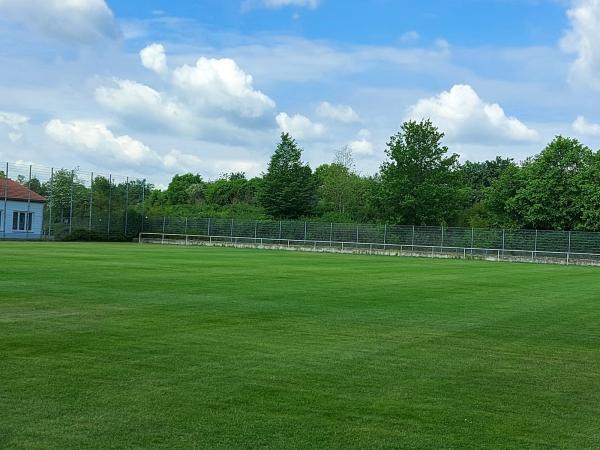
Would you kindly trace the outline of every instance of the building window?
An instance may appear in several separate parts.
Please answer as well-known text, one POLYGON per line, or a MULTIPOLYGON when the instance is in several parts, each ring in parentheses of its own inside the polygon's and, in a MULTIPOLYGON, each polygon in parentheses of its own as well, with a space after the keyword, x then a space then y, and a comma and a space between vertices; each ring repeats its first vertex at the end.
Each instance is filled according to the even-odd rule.
POLYGON ((33 212, 24 212, 14 211, 13 214, 13 230, 20 231, 32 231, 32 220, 33 212))

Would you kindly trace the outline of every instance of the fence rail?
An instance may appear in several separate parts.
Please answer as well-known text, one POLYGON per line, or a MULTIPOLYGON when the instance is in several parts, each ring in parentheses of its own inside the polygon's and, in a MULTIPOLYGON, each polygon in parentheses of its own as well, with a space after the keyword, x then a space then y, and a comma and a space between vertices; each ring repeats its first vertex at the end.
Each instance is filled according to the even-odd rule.
POLYGON ((170 218, 169 217, 146 219, 145 230, 139 237, 140 242, 165 243, 192 245, 203 244, 268 246, 311 250, 380 253, 392 253, 447 257, 482 258, 501 260, 521 260, 575 264, 600 264, 600 233, 527 230, 500 230, 469 228, 389 225, 344 224, 292 221, 257 221, 226 219, 214 219, 170 218))

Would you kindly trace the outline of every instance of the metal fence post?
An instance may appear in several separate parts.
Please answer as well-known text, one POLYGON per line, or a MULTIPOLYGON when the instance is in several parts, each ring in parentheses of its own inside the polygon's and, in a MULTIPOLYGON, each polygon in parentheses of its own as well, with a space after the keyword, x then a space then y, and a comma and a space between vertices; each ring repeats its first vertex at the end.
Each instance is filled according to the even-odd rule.
POLYGON ((255 245, 257 242, 257 238, 258 224, 258 220, 255 221, 254 239, 254 241, 255 245))
POLYGON ((90 177, 90 185, 89 210, 89 218, 88 231, 91 232, 92 230, 92 219, 93 199, 93 183, 94 179, 93 172, 91 172, 90 177))
POLYGON ((307 237, 307 223, 305 220, 304 225, 304 240, 306 243, 307 237))
POLYGON ((279 240, 283 239, 282 238, 282 222, 280 219, 279 224, 279 240))
POLYGON ((126 237, 128 233, 128 218, 129 198, 129 177, 127 177, 126 180, 126 192, 125 207, 124 228, 124 233, 126 237))
POLYGON ((30 214, 31 210, 31 185, 32 171, 32 167, 30 164, 29 167, 28 181, 27 185, 28 191, 27 214, 25 223, 26 235, 26 240, 28 240, 32 229, 32 215, 30 214))
POLYGON ((538 235, 538 231, 536 228, 535 233, 534 250, 534 254, 533 256, 534 258, 537 257, 537 251, 538 235))
POLYGON ((412 237, 411 246, 411 250, 414 254, 415 235, 415 225, 413 225, 412 228, 412 237))
POLYGON ((387 240, 387 224, 384 224, 384 241, 383 239, 384 251, 386 246, 387 240))
POLYGON ((357 247, 360 241, 359 240, 359 226, 357 223, 356 232, 356 241, 357 247))
POLYGON ((4 189, 4 207, 2 216, 3 224, 3 238, 7 237, 6 236, 6 228, 7 220, 6 216, 7 212, 7 203, 8 185, 9 169, 9 165, 7 161, 6 166, 4 189))
MULTIPOLYGON (((165 232, 166 220, 166 216, 163 216, 162 235, 163 233, 163 236, 165 232)), ((164 240, 164 237, 163 238, 164 240)))
POLYGON ((109 174, 109 193, 108 204, 107 225, 107 235, 110 239, 111 217, 112 195, 112 176, 113 175, 109 174))
POLYGON ((72 229, 73 211, 73 201, 74 181, 74 170, 72 170, 71 173, 71 181, 70 198, 69 219, 69 233, 72 233, 72 229))
POLYGON ((52 166, 51 171, 50 183, 49 202, 48 201, 49 209, 48 230, 48 239, 51 239, 52 233, 52 225, 53 199, 54 175, 54 169, 52 166))
POLYGON ((234 226, 234 220, 232 217, 230 227, 230 234, 231 240, 229 241, 233 242, 234 226))
POLYGON ((188 223, 188 217, 185 218, 185 223, 184 234, 186 234, 186 239, 187 241, 187 237, 188 223))
POLYGON ((474 244, 474 229, 472 226, 471 231, 471 244, 470 248, 471 256, 473 256, 474 244))
POLYGON ((503 228, 502 233, 502 256, 504 256, 505 252, 505 231, 503 228))
POLYGON ((208 218, 207 229, 207 234, 210 238, 211 236, 211 218, 208 218))
POLYGON ((141 207, 142 213, 142 218, 141 229, 142 233, 144 231, 145 215, 145 185, 146 179, 142 180, 142 209, 141 207))
POLYGON ((330 223, 330 247, 332 247, 333 241, 333 223, 334 222, 330 223))
POLYGON ((441 229, 441 243, 440 252, 443 253, 444 241, 444 227, 442 224, 441 229))
POLYGON ((567 258, 567 264, 568 266, 570 262, 571 244, 571 231, 569 231, 568 234, 568 241, 567 258))

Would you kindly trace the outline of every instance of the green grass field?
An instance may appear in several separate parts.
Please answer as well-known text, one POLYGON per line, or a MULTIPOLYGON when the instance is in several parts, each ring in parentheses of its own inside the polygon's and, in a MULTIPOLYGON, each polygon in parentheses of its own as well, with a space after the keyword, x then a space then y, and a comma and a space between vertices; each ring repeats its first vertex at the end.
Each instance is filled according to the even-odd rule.
POLYGON ((561 448, 584 449, 600 448, 600 268, 302 253, 278 251, 96 244, 0 243, 0 448, 283 448, 561 448))

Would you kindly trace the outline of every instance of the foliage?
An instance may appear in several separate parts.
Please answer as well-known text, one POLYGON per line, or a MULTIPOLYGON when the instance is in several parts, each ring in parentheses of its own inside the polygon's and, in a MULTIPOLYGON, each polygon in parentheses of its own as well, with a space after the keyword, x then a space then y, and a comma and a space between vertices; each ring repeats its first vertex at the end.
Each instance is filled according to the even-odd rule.
POLYGON ((286 133, 282 133, 280 141, 270 161, 267 173, 264 175, 260 192, 260 202, 264 207, 267 213, 275 218, 282 219, 289 219, 307 216, 313 213, 317 198, 317 184, 310 167, 301 161, 302 150, 291 136, 286 133))
POLYGON ((428 119, 420 122, 410 121, 403 124, 400 131, 391 137, 386 150, 388 160, 381 165, 382 180, 380 205, 386 219, 400 223, 424 225, 452 224, 456 222, 460 212, 465 203, 465 190, 461 184, 458 170, 458 154, 448 154, 448 148, 441 143, 444 136, 428 119))
POLYGON ((197 192, 202 190, 204 183, 201 176, 197 174, 188 173, 181 175, 175 175, 170 182, 166 191, 165 190, 166 200, 170 205, 196 203, 198 199, 197 192))

